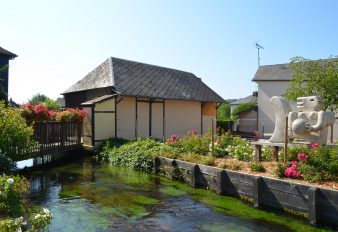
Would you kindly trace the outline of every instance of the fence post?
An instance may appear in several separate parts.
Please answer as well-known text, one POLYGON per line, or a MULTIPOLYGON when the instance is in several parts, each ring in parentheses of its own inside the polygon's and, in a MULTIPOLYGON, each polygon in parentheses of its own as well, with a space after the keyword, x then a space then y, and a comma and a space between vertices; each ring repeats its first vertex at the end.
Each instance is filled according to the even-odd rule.
POLYGON ((157 174, 160 170, 160 165, 161 163, 159 158, 157 157, 156 156, 153 160, 154 169, 154 173, 157 174))
POLYGON ((76 145, 80 145, 81 144, 82 132, 82 123, 78 123, 77 126, 78 127, 77 130, 77 137, 78 135, 77 142, 78 144, 76 145))
POLYGON ((211 151, 212 155, 214 155, 214 118, 212 118, 212 122, 211 126, 212 124, 211 131, 211 144, 212 142, 211 151))
POLYGON ((220 195, 224 195, 226 190, 225 187, 225 177, 226 173, 225 170, 221 170, 217 172, 216 181, 216 193, 220 195))
POLYGON ((65 124, 64 122, 60 122, 60 143, 61 151, 63 151, 65 143, 65 124))
POLYGON ((287 163, 288 159, 288 117, 286 117, 285 122, 285 131, 284 146, 284 163, 287 163))
POLYGON ((194 187, 198 187, 198 176, 200 171, 198 166, 197 164, 193 166, 192 165, 191 172, 191 186, 194 187))
POLYGON ((308 218, 311 224, 317 224, 318 222, 318 189, 315 187, 310 187, 308 191, 308 201, 309 205, 308 216, 310 218, 308 218))
POLYGON ((253 195, 254 207, 258 207, 262 205, 261 204, 260 196, 262 185, 262 177, 256 177, 258 176, 254 177, 253 182, 253 195))

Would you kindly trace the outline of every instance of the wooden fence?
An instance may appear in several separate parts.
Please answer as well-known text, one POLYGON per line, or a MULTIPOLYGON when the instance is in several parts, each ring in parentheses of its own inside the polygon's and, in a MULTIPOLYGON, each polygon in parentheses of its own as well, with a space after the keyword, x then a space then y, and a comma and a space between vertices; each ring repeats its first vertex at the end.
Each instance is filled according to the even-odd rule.
POLYGON ((179 179, 189 183, 194 187, 200 187, 209 188, 221 195, 229 195, 239 198, 242 196, 253 200, 254 206, 258 206, 290 210, 295 212, 307 214, 310 222, 316 224, 320 224, 329 226, 338 230, 338 191, 320 188, 314 186, 298 184, 287 181, 237 172, 178 160, 159 157, 154 159, 154 168, 156 172, 164 171, 170 177, 174 179, 179 179))
POLYGON ((82 123, 72 122, 41 122, 34 125, 34 130, 33 139, 36 143, 30 147, 31 148, 18 152, 23 155, 17 156, 20 157, 32 158, 38 156, 68 151, 77 149, 82 146, 82 123))

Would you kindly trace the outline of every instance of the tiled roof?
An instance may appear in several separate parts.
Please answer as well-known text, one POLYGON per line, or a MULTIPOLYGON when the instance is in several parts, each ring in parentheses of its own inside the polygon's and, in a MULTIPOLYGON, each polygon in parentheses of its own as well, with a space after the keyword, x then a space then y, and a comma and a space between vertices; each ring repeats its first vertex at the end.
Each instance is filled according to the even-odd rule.
POLYGON ((252 95, 245 97, 231 103, 229 104, 232 105, 236 105, 248 103, 252 103, 257 104, 257 97, 252 95))
POLYGON ((277 64, 275 65, 270 65, 260 66, 257 71, 253 79, 253 81, 290 81, 291 79, 291 71, 289 68, 289 64, 277 64))
POLYGON ((191 100, 217 102, 224 102, 224 99, 221 97, 211 89, 197 77, 191 73, 163 67, 111 57, 104 62, 82 79, 65 91, 64 94, 98 88, 111 87, 118 93, 122 95, 155 98, 191 100))
POLYGON ((13 58, 17 57, 17 55, 1 47, 0 48, 0 55, 4 55, 10 57, 10 59, 15 59, 13 58))

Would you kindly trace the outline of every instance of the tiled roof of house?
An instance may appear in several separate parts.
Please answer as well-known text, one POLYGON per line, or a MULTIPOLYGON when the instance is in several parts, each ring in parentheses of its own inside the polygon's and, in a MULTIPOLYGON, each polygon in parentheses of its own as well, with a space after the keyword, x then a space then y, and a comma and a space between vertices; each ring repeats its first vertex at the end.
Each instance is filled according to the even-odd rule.
POLYGON ((207 86, 202 80, 191 73, 163 67, 111 57, 104 62, 87 75, 64 92, 64 94, 98 88, 111 87, 119 94, 129 96, 133 96, 155 98, 191 100, 217 102, 224 102, 224 99, 207 86))
POLYGON ((0 55, 4 55, 10 57, 10 59, 15 59, 13 58, 17 57, 17 55, 1 47, 0 48, 0 55))
POLYGON ((236 101, 230 103, 230 105, 237 105, 241 104, 252 103, 257 104, 257 97, 252 95, 251 95, 249 96, 248 96, 244 98, 242 98, 236 101))
POLYGON ((289 64, 278 64, 274 65, 268 65, 260 66, 257 71, 252 81, 290 81, 291 79, 291 71, 289 68, 289 64))

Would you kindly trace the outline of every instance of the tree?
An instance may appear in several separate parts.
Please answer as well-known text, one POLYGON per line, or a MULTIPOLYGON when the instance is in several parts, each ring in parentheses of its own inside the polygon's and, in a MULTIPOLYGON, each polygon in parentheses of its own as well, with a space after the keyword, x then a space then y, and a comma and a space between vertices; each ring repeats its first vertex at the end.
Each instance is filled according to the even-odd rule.
POLYGON ((38 94, 32 96, 32 98, 28 100, 29 103, 33 105, 37 105, 44 102, 48 97, 46 95, 38 93, 38 94))
POLYGON ((32 143, 33 128, 26 125, 25 119, 24 119, 19 111, 5 105, 4 101, 0 101, 0 172, 9 171, 8 169, 13 166, 13 160, 20 158, 18 152, 26 149, 30 147, 32 143))
POLYGON ((217 118, 218 120, 222 120, 229 119, 230 117, 230 104, 228 103, 221 103, 221 104, 217 109, 217 118))
POLYGON ((43 94, 37 93, 39 94, 34 95, 28 102, 31 104, 37 106, 35 105, 41 104, 41 103, 45 105, 47 109, 52 110, 59 110, 61 107, 61 105, 55 100, 50 99, 50 98, 43 94))
POLYGON ((7 71, 8 69, 8 65, 4 65, 3 67, 0 67, 0 97, 0 101, 3 100, 7 103, 6 104, 8 103, 8 96, 4 89, 3 84, 2 86, 1 82, 5 79, 1 78, 1 73, 3 73, 7 71))
POLYGON ((300 57, 295 57, 291 59, 290 67, 292 72, 292 76, 290 85, 284 95, 287 99, 295 101, 298 97, 305 96, 311 96, 315 95, 320 97, 323 100, 324 110, 333 110, 333 111, 338 109, 338 57, 324 60, 318 60, 314 61, 300 57))

